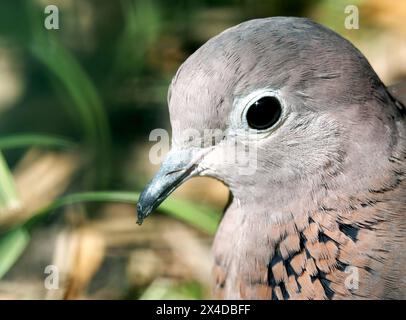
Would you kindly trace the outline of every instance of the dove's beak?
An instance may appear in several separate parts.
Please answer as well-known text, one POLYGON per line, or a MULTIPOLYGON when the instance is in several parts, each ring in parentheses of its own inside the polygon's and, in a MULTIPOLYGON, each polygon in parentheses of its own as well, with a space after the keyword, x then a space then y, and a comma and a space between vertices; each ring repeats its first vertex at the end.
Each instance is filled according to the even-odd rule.
POLYGON ((195 148, 187 149, 171 150, 166 157, 159 170, 143 191, 140 196, 137 206, 137 223, 142 224, 143 220, 167 198, 173 191, 190 177, 197 175, 198 171, 198 163, 204 154, 204 150, 195 148))

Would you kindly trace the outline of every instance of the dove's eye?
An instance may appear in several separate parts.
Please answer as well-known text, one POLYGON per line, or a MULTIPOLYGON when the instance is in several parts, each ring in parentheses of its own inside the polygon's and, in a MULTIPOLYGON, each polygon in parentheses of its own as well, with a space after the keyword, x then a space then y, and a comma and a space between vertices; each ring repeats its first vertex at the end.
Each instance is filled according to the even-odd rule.
POLYGON ((276 97, 272 96, 266 96, 259 99, 251 105, 248 109, 246 113, 246 119, 248 124, 250 128, 258 130, 262 130, 267 129, 273 126, 278 121, 281 116, 282 112, 281 105, 279 101, 276 97))

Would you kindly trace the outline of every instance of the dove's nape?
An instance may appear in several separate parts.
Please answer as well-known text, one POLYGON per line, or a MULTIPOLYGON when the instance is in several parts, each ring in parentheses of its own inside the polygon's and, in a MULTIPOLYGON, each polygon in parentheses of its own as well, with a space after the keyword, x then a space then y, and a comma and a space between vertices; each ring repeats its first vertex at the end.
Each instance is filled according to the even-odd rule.
POLYGON ((173 146, 158 175, 148 186, 140 199, 138 216, 143 218, 175 188, 186 179, 195 175, 208 175, 220 179, 229 186, 232 196, 216 236, 213 252, 215 260, 214 274, 215 294, 222 298, 280 299, 325 299, 406 298, 405 268, 406 258, 406 146, 405 107, 401 100, 387 90, 362 54, 347 41, 335 33, 307 19, 277 17, 250 21, 229 29, 210 40, 192 55, 181 67, 172 81, 168 98, 173 136, 173 146), (227 163, 220 155, 229 154, 236 142, 254 149, 256 153, 248 155, 248 160, 253 160, 255 170, 247 172, 241 162, 227 163), (212 145, 192 145, 182 134, 191 128, 199 132, 218 129, 225 134, 212 145), (238 130, 245 130, 249 136, 238 136, 238 130))

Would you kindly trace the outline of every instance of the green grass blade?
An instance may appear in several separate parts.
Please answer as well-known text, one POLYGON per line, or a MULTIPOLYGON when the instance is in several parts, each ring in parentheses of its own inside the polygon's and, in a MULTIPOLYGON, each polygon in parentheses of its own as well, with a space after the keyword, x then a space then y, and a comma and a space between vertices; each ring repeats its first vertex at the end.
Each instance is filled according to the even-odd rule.
POLYGON ((144 0, 139 0, 135 2, 130 0, 122 0, 121 3, 124 20, 124 27, 117 44, 115 64, 115 69, 124 74, 139 74, 143 69, 147 67, 145 54, 146 55, 148 50, 158 39, 162 28, 161 9, 159 5, 156 1, 144 0))
POLYGON ((205 232, 211 235, 214 235, 216 231, 221 218, 220 213, 196 204, 184 200, 173 198, 174 199, 169 198, 162 203, 159 208, 163 212, 178 219, 196 227, 205 232))
MULTIPOLYGON (((168 198, 160 205, 159 210, 160 211, 187 223, 209 234, 213 235, 217 228, 220 218, 220 214, 214 210, 208 209, 185 200, 168 198)), ((29 226, 49 212, 59 207, 66 205, 85 202, 121 202, 135 204, 138 202, 139 196, 141 194, 134 192, 118 192, 106 191, 104 192, 89 192, 73 194, 62 197, 58 199, 49 206, 40 211, 37 216, 28 222, 29 226)), ((134 217, 134 224, 136 218, 134 217)), ((134 209, 134 215, 136 214, 134 209)))
POLYGON ((88 139, 92 142, 103 143, 107 143, 109 138, 110 131, 108 125, 107 117, 104 111, 101 100, 93 83, 77 61, 56 39, 50 37, 43 41, 38 40, 33 44, 32 49, 35 56, 60 80, 72 99, 76 108, 77 114, 80 118, 82 122, 82 126, 88 139))
POLYGON ((20 203, 19 195, 18 195, 12 174, 0 150, 0 216, 4 212, 10 209, 18 207, 20 203))
POLYGON ((30 1, 27 5, 27 13, 30 19, 31 38, 29 46, 33 55, 39 60, 58 81, 58 82, 67 94, 68 100, 72 101, 71 107, 74 108, 75 123, 78 119, 85 138, 88 145, 95 148, 97 160, 96 164, 97 173, 96 175, 100 186, 106 185, 109 178, 110 163, 111 135, 110 126, 103 102, 92 80, 76 58, 68 49, 66 49, 58 38, 59 34, 54 32, 50 32, 43 27, 43 19, 40 8, 30 1))
POLYGON ((202 299, 203 297, 200 287, 198 283, 190 283, 178 284, 168 279, 160 279, 158 278, 149 285, 139 298, 139 300, 181 300, 202 299))
POLYGON ((13 135, 0 137, 0 149, 4 150, 7 149, 21 148, 37 146, 47 147, 68 148, 75 146, 73 142, 65 138, 57 136, 38 134, 17 134, 13 135))
POLYGON ((31 239, 28 232, 25 228, 21 227, 12 230, 1 236, 0 237, 0 279, 4 276, 15 263, 21 255, 31 239))

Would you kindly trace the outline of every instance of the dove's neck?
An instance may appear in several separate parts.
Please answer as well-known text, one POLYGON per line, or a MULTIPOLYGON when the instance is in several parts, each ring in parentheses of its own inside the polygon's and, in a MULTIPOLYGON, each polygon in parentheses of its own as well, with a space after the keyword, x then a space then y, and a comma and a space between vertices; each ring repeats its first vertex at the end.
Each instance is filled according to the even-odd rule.
POLYGON ((286 181, 282 184, 274 184, 264 178, 256 182, 252 189, 248 187, 233 190, 234 198, 225 214, 214 243, 214 253, 217 269, 227 276, 217 279, 217 290, 226 298, 347 298, 353 295, 379 297, 385 293, 376 290, 377 280, 389 262, 395 263, 394 253, 402 236, 396 233, 404 222, 406 191, 406 175, 405 128, 390 147, 383 146, 381 151, 373 146, 349 146, 348 157, 349 161, 342 166, 337 174, 328 177, 318 174, 306 181, 286 181), (352 282, 351 275, 359 278, 359 283, 352 282), (358 291, 352 292, 357 285, 362 286, 358 291))
POLYGON ((272 213, 259 209, 245 207, 238 201, 234 199, 226 212, 216 237, 214 246, 216 285, 216 293, 227 299, 322 299, 328 298, 343 299, 352 297, 373 296, 378 297, 385 294, 377 289, 377 278, 383 271, 385 261, 393 261, 393 254, 396 250, 397 236, 394 231, 403 223, 402 215, 406 210, 406 206, 402 200, 406 197, 406 180, 400 178, 397 184, 374 192, 367 201, 354 201, 341 208, 326 206, 313 211, 304 210, 296 205, 296 209, 302 209, 302 214, 278 221, 268 218, 272 213))

